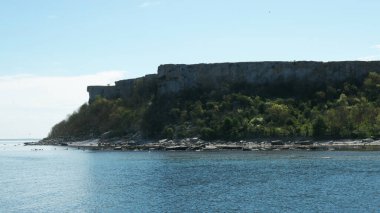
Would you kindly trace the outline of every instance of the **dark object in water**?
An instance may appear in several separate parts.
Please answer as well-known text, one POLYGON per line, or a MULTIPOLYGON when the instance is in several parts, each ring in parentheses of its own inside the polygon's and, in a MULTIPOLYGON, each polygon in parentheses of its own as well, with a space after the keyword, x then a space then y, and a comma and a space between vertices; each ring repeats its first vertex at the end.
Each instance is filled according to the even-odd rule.
POLYGON ((285 142, 281 140, 274 140, 276 141, 271 141, 271 145, 277 146, 276 145, 278 146, 279 145, 283 146, 281 145, 285 145, 285 142))
POLYGON ((184 146, 170 146, 165 149, 165 150, 169 151, 173 151, 177 150, 178 151, 183 150, 181 151, 186 150, 190 147, 184 146))
POLYGON ((314 142, 309 140, 304 140, 306 141, 298 141, 294 143, 297 145, 313 145, 314 142))
POLYGON ((243 146, 237 145, 218 145, 217 147, 218 149, 229 150, 242 150, 243 148, 243 146))
POLYGON ((38 142, 26 142, 25 141, 24 146, 37 145, 38 145, 38 142))

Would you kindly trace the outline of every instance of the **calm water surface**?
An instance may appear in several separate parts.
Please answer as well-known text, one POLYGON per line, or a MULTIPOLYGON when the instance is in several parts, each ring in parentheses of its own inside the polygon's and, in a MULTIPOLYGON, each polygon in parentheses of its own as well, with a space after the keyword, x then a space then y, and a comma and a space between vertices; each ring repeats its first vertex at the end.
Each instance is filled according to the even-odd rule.
POLYGON ((380 212, 380 152, 320 152, 298 151, 244 152, 237 151, 223 152, 107 152, 85 151, 61 147, 42 147, 22 146, 22 141, 4 141, 0 142, 0 212, 380 212), (44 149, 35 151, 31 149, 44 149))

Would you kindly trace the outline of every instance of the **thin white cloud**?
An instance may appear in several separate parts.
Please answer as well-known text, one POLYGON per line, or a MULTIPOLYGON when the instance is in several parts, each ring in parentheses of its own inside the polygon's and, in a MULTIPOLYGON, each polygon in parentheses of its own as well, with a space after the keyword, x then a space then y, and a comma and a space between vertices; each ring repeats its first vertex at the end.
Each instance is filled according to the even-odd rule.
POLYGON ((380 60, 380 55, 372 55, 370 56, 366 56, 358 58, 359 61, 376 61, 380 60))
POLYGON ((142 3, 139 5, 139 7, 144 8, 155 6, 159 5, 162 3, 159 1, 146 1, 142 3))
POLYGON ((0 76, 0 138, 20 138, 31 137, 38 138, 45 137, 48 133, 53 125, 66 118, 67 115, 71 113, 88 100, 88 95, 86 89, 88 85, 104 85, 111 84, 116 81, 125 78, 125 72, 121 71, 109 71, 88 75, 65 77, 39 76, 24 75, 12 76, 0 76))
POLYGON ((378 45, 374 45, 373 48, 378 49, 380 49, 380 44, 376 44, 378 45))

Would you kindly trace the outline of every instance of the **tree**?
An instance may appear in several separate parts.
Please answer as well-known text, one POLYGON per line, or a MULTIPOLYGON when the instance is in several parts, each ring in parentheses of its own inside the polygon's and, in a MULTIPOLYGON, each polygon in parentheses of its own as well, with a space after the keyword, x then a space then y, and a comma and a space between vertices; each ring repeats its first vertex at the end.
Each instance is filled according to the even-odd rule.
POLYGON ((318 116, 313 122, 312 124, 313 136, 318 138, 322 137, 326 135, 327 126, 324 120, 321 116, 318 116))
POLYGON ((370 72, 368 75, 368 77, 364 80, 364 84, 363 86, 365 91, 367 95, 370 100, 373 100, 377 98, 380 91, 380 74, 374 72, 370 72))

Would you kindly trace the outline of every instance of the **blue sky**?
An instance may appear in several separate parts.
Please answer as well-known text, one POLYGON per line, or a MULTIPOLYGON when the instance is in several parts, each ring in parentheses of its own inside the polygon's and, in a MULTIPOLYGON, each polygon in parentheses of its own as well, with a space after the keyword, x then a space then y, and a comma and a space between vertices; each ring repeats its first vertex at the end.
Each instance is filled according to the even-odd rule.
POLYGON ((376 0, 260 0, 93 0, 0 0, 0 91, 2 101, 0 105, 0 138, 11 137, 44 137, 52 125, 61 120, 87 100, 85 88, 88 84, 107 84, 119 79, 137 77, 156 72, 158 65, 170 63, 201 63, 276 60, 284 61, 303 60, 331 61, 344 60, 380 60, 380 38, 379 15, 380 1, 376 0), (6 127, 10 123, 16 124, 25 123, 34 124, 18 128, 17 132, 6 127), (30 96, 28 100, 32 107, 26 109, 22 94, 30 96), (35 118, 24 120, 32 111, 35 118), (26 115, 14 117, 12 113, 26 115), (70 84, 70 90, 64 87, 70 84))
POLYGON ((126 70, 129 76, 137 76, 156 72, 157 65, 168 63, 188 63, 238 61, 283 60, 351 60, 380 58, 380 50, 374 47, 380 43, 379 11, 380 1, 372 0, 289 0, 285 1, 275 0, 150 0, 32 0, 14 0, 0 2, 0 74, 74 75, 91 73, 107 70, 126 70))

